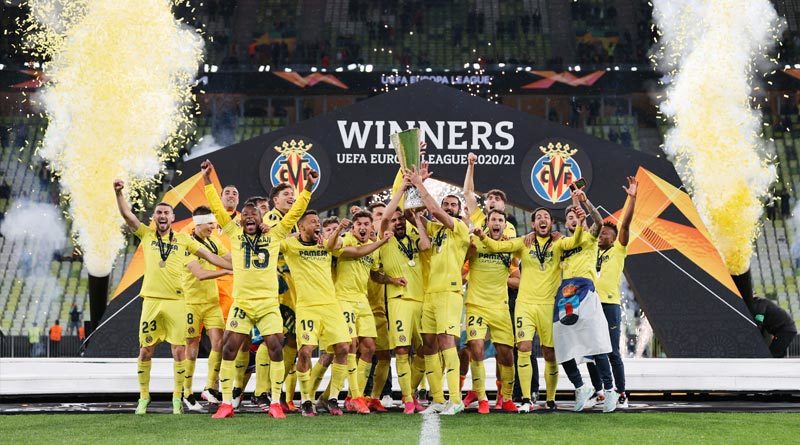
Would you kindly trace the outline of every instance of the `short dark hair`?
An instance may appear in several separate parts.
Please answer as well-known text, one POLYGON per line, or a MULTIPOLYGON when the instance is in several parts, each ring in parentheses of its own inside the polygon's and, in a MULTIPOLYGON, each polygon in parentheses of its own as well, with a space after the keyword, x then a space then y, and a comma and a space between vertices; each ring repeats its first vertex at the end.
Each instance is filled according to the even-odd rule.
POLYGON ((318 217, 318 213, 316 210, 312 209, 307 209, 299 220, 300 221, 304 220, 307 216, 312 215, 317 215, 318 217))
POLYGON ((567 207, 566 207, 564 211, 564 215, 565 217, 566 218, 570 212, 577 212, 575 211, 579 208, 578 207, 577 205, 571 205, 567 207))
POLYGON ((371 203, 367 206, 367 211, 368 209, 371 213, 375 208, 382 207, 386 208, 386 204, 382 201, 378 200, 371 203))
POLYGON ((459 205, 459 211, 462 207, 462 204, 461 199, 457 196, 453 194, 450 194, 446 195, 442 198, 441 203, 443 203, 445 199, 449 198, 453 198, 456 199, 459 205))
POLYGON ((339 224, 339 218, 336 216, 330 216, 332 217, 325 218, 321 223, 323 228, 329 226, 327 225, 335 224, 339 224))
POLYGON ((493 189, 488 191, 485 195, 486 199, 490 196, 496 196, 500 198, 504 203, 507 202, 507 198, 506 193, 501 190, 497 189, 493 189))
MULTIPOLYGON (((261 214, 261 210, 260 209, 255 202, 248 201, 242 206, 242 210, 243 212, 245 208, 252 208, 259 212, 259 214, 261 214)), ((262 214, 261 216, 263 217, 264 215, 262 214)))
POLYGON ((280 183, 272 188, 269 193, 268 198, 269 202, 273 207, 275 205, 274 198, 281 192, 286 189, 290 189, 293 187, 287 183, 280 183))
POLYGON ((531 221, 535 221, 535 216, 538 212, 543 211, 545 211, 550 217, 552 221, 552 215, 551 210, 545 207, 537 207, 531 214, 531 221))
POLYGON ((617 225, 611 222, 604 221, 602 224, 602 227, 607 227, 613 230, 615 234, 615 236, 618 235, 618 230, 617 225))
POLYGON ((360 218, 367 218, 371 221, 373 221, 372 214, 368 211, 362 210, 352 215, 352 220, 355 221, 360 218))
POLYGON ((488 213, 487 217, 487 221, 491 215, 496 213, 503 216, 504 220, 507 220, 507 216, 504 212, 497 209, 493 209, 488 213))
POLYGON ((157 203, 155 207, 164 206, 168 207, 172 210, 174 211, 174 207, 170 204, 166 202, 162 201, 162 202, 157 203))
POLYGON ((193 216, 200 215, 207 215, 212 214, 212 212, 210 208, 206 206, 197 206, 192 213, 193 216))

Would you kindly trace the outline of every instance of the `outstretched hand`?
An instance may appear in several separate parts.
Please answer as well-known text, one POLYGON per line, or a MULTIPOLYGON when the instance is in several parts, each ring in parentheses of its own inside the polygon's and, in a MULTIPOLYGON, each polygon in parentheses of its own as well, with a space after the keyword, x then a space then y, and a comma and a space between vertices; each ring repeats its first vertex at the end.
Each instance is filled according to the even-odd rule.
POLYGON ((211 177, 211 174, 214 168, 214 167, 210 160, 206 159, 201 164, 201 171, 203 175, 204 179, 210 181, 211 177))
POLYGON ((124 188, 124 181, 119 179, 115 179, 113 182, 113 186, 115 191, 117 192, 121 192, 124 188))
POLYGON ((636 197, 638 186, 638 182, 636 178, 631 176, 630 175, 627 179, 628 183, 628 187, 623 186, 623 188, 628 195, 634 198, 636 197))
POLYGON ((312 186, 318 182, 319 178, 319 173, 315 170, 309 170, 306 178, 310 185, 312 186))

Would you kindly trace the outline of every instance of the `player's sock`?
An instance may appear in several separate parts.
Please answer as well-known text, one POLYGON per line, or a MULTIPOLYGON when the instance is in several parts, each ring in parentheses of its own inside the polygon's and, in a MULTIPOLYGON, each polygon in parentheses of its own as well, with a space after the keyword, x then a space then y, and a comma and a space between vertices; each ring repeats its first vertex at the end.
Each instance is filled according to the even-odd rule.
POLYGON ((310 377, 312 381, 312 392, 316 392, 318 389, 324 375, 328 368, 328 367, 323 364, 321 360, 318 360, 312 368, 311 371, 310 377))
POLYGON ((185 359, 184 363, 185 367, 185 374, 183 386, 183 393, 184 397, 187 397, 193 393, 193 376, 196 364, 196 360, 185 359))
MULTIPOLYGON (((373 383, 371 397, 375 399, 380 399, 380 397, 389 375, 391 360, 384 360, 378 359, 373 377, 373 383)), ((369 373, 369 368, 364 372, 369 373)), ((365 383, 366 385, 366 378, 365 383)))
POLYGON ((424 356, 425 364, 425 376, 427 377, 430 388, 430 393, 432 400, 436 403, 444 403, 442 364, 439 353, 438 352, 434 354, 424 356))
POLYGON ((347 365, 346 363, 348 385, 351 398, 359 398, 363 396, 363 392, 361 392, 361 386, 359 382, 359 378, 357 358, 355 353, 347 354, 347 365))
POLYGON ((396 367, 397 375, 402 394, 403 402, 413 402, 413 392, 411 371, 411 367, 409 363, 409 356, 406 354, 398 354, 396 357, 396 367))
POLYGON ((269 377, 270 384, 268 388, 271 386, 271 400, 276 403, 280 398, 281 393, 284 381, 284 373, 285 369, 283 361, 272 361, 269 367, 269 377))
POLYGON ((460 377, 459 372, 460 366, 460 362, 457 350, 454 346, 441 352, 444 359, 445 376, 447 380, 449 396, 450 401, 455 404, 460 404, 462 400, 459 384, 460 377))
POLYGON ((551 401, 555 399, 557 383, 558 383, 558 364, 555 362, 545 361, 544 378, 545 376, 546 390, 546 400, 551 401))
POLYGON ((344 381, 348 374, 348 365, 344 364, 332 363, 332 372, 330 389, 330 393, 327 399, 338 398, 339 394, 343 386, 344 381))
POLYGON ((181 361, 174 360, 173 363, 174 380, 173 395, 173 399, 180 399, 182 396, 183 388, 185 377, 186 370, 185 367, 185 360, 181 361))
POLYGON ((419 386, 425 376, 425 358, 415 354, 411 360, 411 387, 412 391, 416 390, 419 386))
POLYGON ((515 370, 513 366, 499 365, 500 378, 501 383, 500 387, 502 396, 504 400, 512 400, 513 396, 513 391, 515 374, 515 370))
POLYGON ((530 359, 532 354, 531 351, 519 351, 518 354, 517 369, 517 373, 520 385, 522 399, 531 399, 531 381, 533 372, 530 359))
MULTIPOLYGON (((310 400, 312 400, 313 394, 311 387, 310 371, 300 372, 302 371, 296 371, 297 380, 298 380, 300 384, 301 394, 301 400, 304 402, 310 400)), ((288 392, 287 394, 287 401, 288 399, 288 392)))
MULTIPOLYGON (((363 397, 365 395, 364 393, 366 386, 368 378, 369 372, 372 366, 372 362, 367 362, 359 358, 358 363, 358 368, 357 372, 360 386, 359 391, 363 397)), ((373 382, 373 388, 375 385, 373 382)), ((374 394, 374 387, 373 392, 374 394)))
POLYGON ((138 360, 137 363, 137 367, 138 379, 140 391, 140 399, 150 399, 149 387, 150 381, 150 377, 152 362, 151 360, 146 361, 138 360))
POLYGON ((295 364, 298 352, 296 347, 290 346, 288 344, 283 347, 283 355, 284 359, 285 373, 287 377, 290 375, 290 369, 292 374, 296 371, 295 364))
MULTIPOLYGON (((283 349, 284 365, 285 378, 284 381, 284 390, 286 394, 286 400, 291 402, 294 398, 295 392, 297 385, 298 377, 296 369, 296 359, 298 351, 296 347, 286 344, 283 349)), ((312 398, 316 389, 312 389, 310 395, 311 393, 312 398)))
POLYGON ((234 361, 235 363, 235 371, 233 375, 233 386, 237 388, 244 388, 243 382, 246 370, 249 360, 249 351, 243 351, 239 350, 234 361))
POLYGON ((232 392, 234 381, 234 376, 236 372, 235 366, 236 360, 223 360, 221 361, 220 372, 220 385, 223 399, 223 403, 231 404, 233 399, 232 392))
POLYGON ((209 389, 217 389, 221 363, 221 352, 212 350, 209 355, 208 362, 208 372, 207 381, 205 387, 209 389))
POLYGON ((484 362, 481 360, 471 360, 470 367, 472 375, 472 389, 476 392, 478 396, 478 400, 487 400, 486 392, 485 387, 485 373, 484 362))
POLYGON ((258 396, 271 390, 271 362, 269 356, 269 351, 265 344, 262 343, 258 348, 255 359, 256 367, 256 376, 255 395, 258 396))

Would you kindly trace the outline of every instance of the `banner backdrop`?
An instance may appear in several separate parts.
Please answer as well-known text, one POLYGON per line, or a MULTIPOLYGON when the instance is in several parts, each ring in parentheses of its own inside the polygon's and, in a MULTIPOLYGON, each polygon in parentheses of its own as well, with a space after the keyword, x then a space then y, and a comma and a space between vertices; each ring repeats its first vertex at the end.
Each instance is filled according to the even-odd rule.
MULTIPOLYGON (((427 146, 427 159, 435 178, 461 186, 470 151, 478 156, 474 185, 479 192, 498 187, 506 192, 511 204, 523 208, 550 207, 559 219, 569 202, 568 184, 581 177, 588 181, 587 194, 610 222, 617 220, 627 199, 622 187, 628 176, 636 176, 640 183, 625 273, 659 340, 670 357, 768 357, 768 352, 691 201, 679 188, 681 183, 671 163, 586 134, 433 82, 421 82, 208 154, 216 167, 220 184, 236 184, 242 198, 266 194, 278 182, 288 182, 300 191, 306 186, 305 177, 310 168, 321 173, 310 207, 322 210, 389 188, 398 167, 388 135, 413 126, 422 129, 427 146)), ((88 347, 89 356, 134 356, 139 312, 137 302, 118 314, 88 347)), ((177 204, 178 220, 185 219, 194 207, 205 203, 198 174, 202 158, 187 161, 182 167, 185 177, 176 179, 166 199, 177 204)), ((142 263, 133 259, 105 315, 109 317, 136 296, 141 282, 142 263)))

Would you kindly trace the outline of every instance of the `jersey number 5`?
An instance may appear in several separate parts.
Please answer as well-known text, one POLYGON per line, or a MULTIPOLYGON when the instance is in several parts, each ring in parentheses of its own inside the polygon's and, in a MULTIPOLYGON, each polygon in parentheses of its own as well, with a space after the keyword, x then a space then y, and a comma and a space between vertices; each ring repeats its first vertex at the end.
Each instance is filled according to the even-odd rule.
POLYGON ((268 250, 263 250, 259 247, 254 251, 249 244, 243 242, 244 254, 244 269, 250 269, 252 264, 252 267, 256 269, 264 269, 268 267, 270 256, 268 250), (263 261, 261 261, 260 255, 263 256, 263 261))

